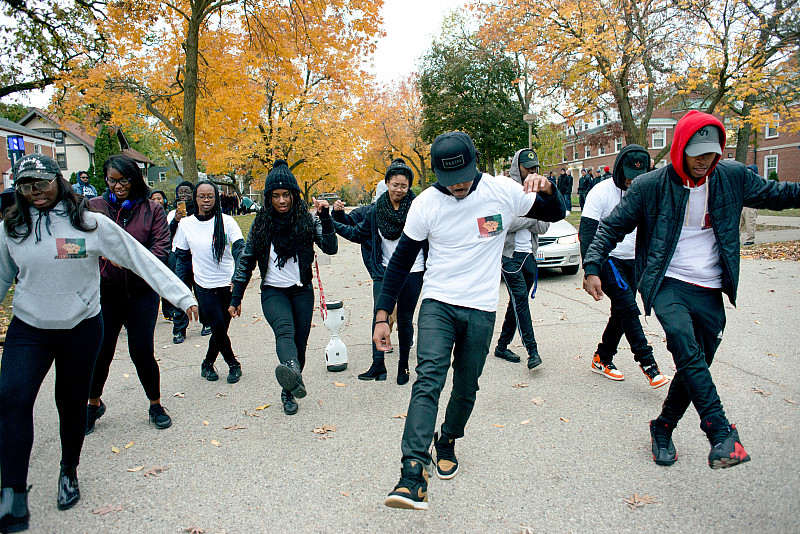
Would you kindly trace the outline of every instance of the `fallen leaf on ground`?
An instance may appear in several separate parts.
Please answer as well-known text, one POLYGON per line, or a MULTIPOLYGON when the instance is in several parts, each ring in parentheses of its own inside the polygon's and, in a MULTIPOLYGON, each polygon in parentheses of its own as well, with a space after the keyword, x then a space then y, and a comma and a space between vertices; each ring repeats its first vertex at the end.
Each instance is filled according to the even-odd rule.
POLYGON ((260 417, 260 414, 256 413, 252 413, 248 412, 245 408, 244 413, 244 415, 251 417, 260 417))
POLYGON ((492 424, 491 426, 499 428, 503 428, 505 426, 501 424, 492 424))
POLYGON ((542 405, 545 401, 545 399, 539 397, 535 397, 531 399, 531 402, 538 406, 542 405))
POLYGON ((224 426, 223 425, 223 429, 228 430, 240 430, 245 429, 247 428, 238 424, 234 424, 236 425, 224 426))
POLYGON ((206 426, 210 425, 209 424, 209 422, 207 421, 203 421, 202 424, 206 426))
POLYGON ((529 385, 524 383, 517 383, 519 384, 515 384, 511 387, 518 388, 525 388, 529 387, 529 385))
POLYGON ((120 506, 105 505, 106 506, 92 510, 91 514, 100 515, 104 515, 109 513, 122 511, 124 509, 120 506))
POLYGON ((119 447, 113 446, 112 445, 111 450, 114 454, 118 454, 120 451, 119 447))
POLYGON ((270 404, 266 404, 257 407, 256 410, 260 411, 265 409, 270 406, 270 404))
POLYGON ((164 466, 158 466, 156 465, 144 472, 143 476, 147 478, 151 477, 158 477, 162 473, 171 468, 170 467, 164 466))
POLYGON ((643 506, 647 504, 652 504, 658 502, 655 496, 646 495, 640 496, 638 494, 634 494, 632 498, 628 499, 623 499, 626 504, 632 509, 643 506))
POLYGON ((332 424, 325 424, 324 426, 312 428, 312 432, 318 434, 322 435, 317 437, 320 439, 330 439, 334 437, 329 434, 336 431, 336 426, 332 424))
POLYGON ((258 317, 260 318, 257 318, 255 321, 254 320, 252 324, 254 324, 260 321, 263 318, 258 317))
POLYGON ((772 393, 771 392, 767 392, 754 387, 752 387, 752 391, 755 393, 759 394, 762 396, 766 397, 772 395, 772 393))
POLYGON ((144 470, 144 466, 143 465, 141 466, 127 469, 128 472, 137 472, 142 470, 143 468, 144 470))
POLYGON ((322 427, 326 432, 332 432, 336 431, 336 426, 332 424, 327 424, 322 427))
POLYGON ((573 356, 573 359, 579 359, 583 357, 585 355, 581 354, 576 355, 578 356, 573 356))
POLYGON ((393 418, 398 419, 406 419, 407 415, 407 413, 400 413, 402 414, 398 414, 394 416, 393 417, 393 418))
POLYGON ((532 420, 528 419, 523 421, 519 424, 522 425, 526 425, 530 423, 531 421, 532 420))
POLYGON ((200 345, 193 345, 197 348, 200 348, 202 346, 200 345))
POLYGON ((564 422, 568 423, 571 421, 568 418, 560 417, 560 420, 564 422))
POLYGON ((220 442, 219 441, 214 439, 215 440, 211 440, 211 444, 218 447, 220 446, 220 442))
POLYGON ((767 353, 768 356, 779 357, 781 357, 773 353, 767 353))
POLYGON ((800 404, 800 403, 789 398, 784 398, 783 400, 788 403, 791 404, 796 405, 800 404))
POLYGON ((334 386, 339 387, 347 387, 347 384, 336 382, 334 382, 334 386))
POLYGON ((215 396, 215 398, 219 399, 220 398, 228 396, 227 394, 223 393, 217 393, 215 396))
POLYGON ((318 400, 317 402, 319 406, 322 406, 323 405, 323 401, 322 400, 318 400))
POLYGON ((124 378, 128 378, 131 376, 128 373, 124 373, 123 376, 124 378))
POLYGON ((517 534, 535 534, 535 532, 533 529, 533 528, 522 525, 520 526, 523 526, 522 530, 517 534))
POLYGON ((131 441, 125 445, 124 448, 125 449, 127 449, 133 446, 136 443, 133 441, 131 441))
POLYGON ((345 497, 348 497, 349 499, 350 495, 350 492, 341 492, 339 493, 345 497))
POLYGON ((177 392, 173 394, 173 397, 182 398, 186 397, 184 392, 177 392))
POLYGON ((183 529, 183 532, 189 534, 204 534, 207 532, 203 528, 195 526, 191 526, 183 529))

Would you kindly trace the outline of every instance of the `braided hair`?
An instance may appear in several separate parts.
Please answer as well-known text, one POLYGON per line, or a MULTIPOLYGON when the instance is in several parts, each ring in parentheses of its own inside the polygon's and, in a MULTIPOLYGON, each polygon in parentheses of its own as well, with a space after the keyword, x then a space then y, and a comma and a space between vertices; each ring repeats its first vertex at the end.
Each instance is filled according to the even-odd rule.
MULTIPOLYGON (((220 196, 218 188, 213 182, 206 180, 202 180, 197 183, 192 192, 192 200, 195 206, 198 206, 196 197, 197 197, 198 190, 201 185, 209 185, 213 188, 215 199, 212 209, 209 215, 203 217, 203 220, 207 220, 213 216, 214 220, 214 226, 212 246, 213 255, 219 265, 221 261, 225 250, 227 238, 224 228, 223 216, 220 204, 220 196)), ((195 217, 200 219, 199 209, 196 210, 195 217)))

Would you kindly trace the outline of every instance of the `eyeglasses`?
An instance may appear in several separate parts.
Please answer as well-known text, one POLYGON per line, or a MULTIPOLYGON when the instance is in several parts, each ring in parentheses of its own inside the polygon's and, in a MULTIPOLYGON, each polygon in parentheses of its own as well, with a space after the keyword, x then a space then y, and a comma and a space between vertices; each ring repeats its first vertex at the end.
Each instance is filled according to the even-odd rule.
POLYGON ((30 183, 20 184, 16 186, 16 190, 20 193, 24 195, 28 195, 32 193, 35 188, 39 192, 46 192, 51 191, 55 184, 55 180, 41 180, 39 181, 30 183))
POLYGON ((212 195, 197 195, 197 199, 200 200, 214 200, 216 196, 212 195))
POLYGON ((104 178, 109 186, 114 186, 118 184, 125 186, 126 185, 130 184, 131 180, 127 178, 121 178, 117 180, 111 179, 108 177, 104 178))

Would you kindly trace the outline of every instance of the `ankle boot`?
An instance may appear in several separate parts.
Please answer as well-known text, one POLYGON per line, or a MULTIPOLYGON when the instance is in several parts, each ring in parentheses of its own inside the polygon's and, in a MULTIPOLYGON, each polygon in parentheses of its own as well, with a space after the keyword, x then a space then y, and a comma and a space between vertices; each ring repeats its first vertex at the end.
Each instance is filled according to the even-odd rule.
POLYGON ((29 529, 28 491, 17 493, 11 487, 0 490, 0 532, 7 533, 19 532, 29 529))
POLYGON ((299 407, 291 393, 282 389, 281 398, 283 405, 284 412, 288 415, 293 415, 297 413, 299 407))
POLYGON ((358 375, 358 380, 371 380, 382 381, 386 380, 387 376, 387 371, 385 365, 384 360, 373 360, 371 367, 364 373, 358 375))
POLYGON ((276 378, 281 386, 295 397, 299 398, 303 398, 308 394, 303 383, 299 360, 293 359, 283 364, 278 365, 275 370, 276 378))
POLYGON ((74 506, 80 499, 80 491, 76 472, 77 466, 62 465, 59 476, 58 487, 57 506, 59 510, 66 510, 74 506))
POLYGON ((406 385, 409 381, 409 369, 408 362, 400 360, 398 364, 397 385, 406 385))

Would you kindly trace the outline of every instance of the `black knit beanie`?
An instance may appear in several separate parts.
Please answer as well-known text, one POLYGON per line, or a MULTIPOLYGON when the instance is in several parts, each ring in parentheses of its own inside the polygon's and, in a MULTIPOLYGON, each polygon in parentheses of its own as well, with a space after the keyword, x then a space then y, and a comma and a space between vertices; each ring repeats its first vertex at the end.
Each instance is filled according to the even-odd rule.
POLYGON ((391 163, 387 169, 384 180, 387 184, 391 176, 399 174, 407 177, 409 184, 409 189, 413 184, 413 179, 414 175, 413 171, 405 162, 402 158, 396 158, 391 163))
POLYGON ((289 169, 287 162, 281 158, 275 161, 272 169, 265 180, 264 195, 266 199, 272 191, 276 189, 284 189, 301 193, 299 186, 295 177, 289 169))

